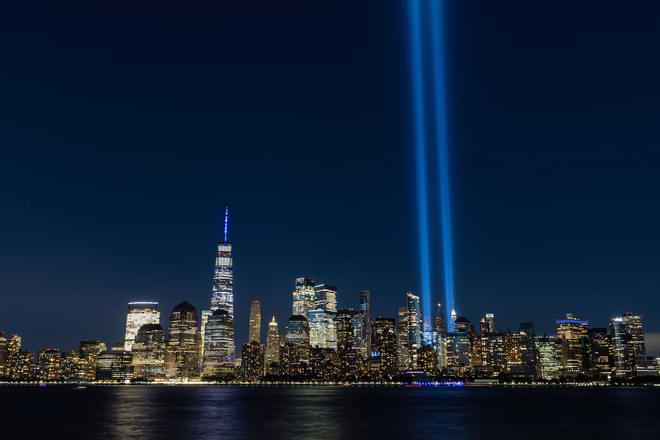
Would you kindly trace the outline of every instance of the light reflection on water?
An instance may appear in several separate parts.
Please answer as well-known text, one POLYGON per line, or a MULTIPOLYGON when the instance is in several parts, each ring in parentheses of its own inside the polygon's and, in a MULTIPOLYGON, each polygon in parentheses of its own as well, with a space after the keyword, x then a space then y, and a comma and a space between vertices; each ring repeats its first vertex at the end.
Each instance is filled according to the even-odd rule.
POLYGON ((434 439, 554 439, 564 437, 569 433, 574 437, 607 439, 624 438, 657 438, 660 426, 655 414, 660 398, 660 389, 606 389, 600 390, 568 389, 416 389, 305 387, 294 388, 272 387, 117 386, 113 387, 91 387, 79 391, 69 387, 25 388, 0 388, 0 433, 20 433, 20 438, 48 438, 59 432, 67 432, 67 438, 154 439, 302 439, 409 439, 413 438, 434 439))

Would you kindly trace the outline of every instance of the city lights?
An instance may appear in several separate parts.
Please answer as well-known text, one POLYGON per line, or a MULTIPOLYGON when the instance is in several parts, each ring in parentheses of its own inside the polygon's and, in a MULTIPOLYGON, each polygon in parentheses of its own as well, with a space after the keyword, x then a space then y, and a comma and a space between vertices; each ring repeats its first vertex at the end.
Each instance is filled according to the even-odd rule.
POLYGON ((290 297, 292 314, 286 319, 283 334, 274 315, 269 323, 265 344, 261 344, 262 304, 257 298, 251 301, 248 340, 237 353, 233 309, 233 277, 232 248, 225 235, 218 245, 210 307, 200 315, 193 305, 184 301, 171 310, 168 329, 161 327, 159 303, 151 301, 128 302, 124 340, 108 346, 100 340, 82 340, 78 350, 66 351, 49 346, 35 354, 22 350, 22 337, 0 335, 0 381, 25 383, 206 384, 222 383, 243 384, 403 384, 415 388, 438 387, 461 387, 467 384, 491 385, 501 383, 551 384, 556 383, 594 384, 659 383, 658 360, 647 355, 641 315, 633 313, 612 317, 607 328, 591 327, 590 322, 569 313, 555 321, 556 335, 537 336, 532 322, 522 322, 516 330, 498 331, 495 314, 486 312, 479 321, 479 328, 452 309, 447 321, 442 305, 438 304, 433 320, 416 293, 403 293, 397 319, 385 317, 370 318, 372 292, 364 290, 354 293, 355 307, 338 308, 339 292, 337 287, 305 277, 296 277, 290 297))

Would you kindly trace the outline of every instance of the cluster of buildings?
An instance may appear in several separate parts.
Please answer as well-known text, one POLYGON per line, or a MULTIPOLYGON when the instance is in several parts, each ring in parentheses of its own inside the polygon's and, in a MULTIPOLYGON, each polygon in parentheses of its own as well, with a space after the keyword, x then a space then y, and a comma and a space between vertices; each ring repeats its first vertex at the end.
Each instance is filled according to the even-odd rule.
POLYGON ((629 313, 611 319, 607 328, 591 328, 588 322, 570 314, 556 321, 556 335, 536 336, 532 322, 521 323, 517 331, 498 331, 494 314, 484 314, 477 326, 452 310, 450 322, 445 322, 440 304, 432 323, 422 317, 419 296, 408 292, 396 318, 371 317, 371 291, 360 291, 354 308, 337 309, 337 288, 305 277, 296 278, 292 298, 292 313, 282 329, 274 317, 268 323, 263 340, 261 304, 257 299, 251 302, 248 341, 237 350, 235 342, 232 247, 227 234, 228 216, 226 211, 224 239, 218 243, 212 292, 209 308, 200 311, 185 301, 171 309, 167 331, 161 325, 161 314, 158 302, 130 302, 128 306, 124 340, 109 347, 99 340, 82 340, 78 350, 66 353, 54 348, 46 348, 35 354, 22 350, 21 336, 0 334, 0 378, 11 381, 78 382, 99 382, 232 381, 302 381, 339 382, 408 380, 412 378, 460 378, 472 380, 577 381, 582 380, 611 381, 658 377, 659 360, 647 356, 641 315, 629 313))

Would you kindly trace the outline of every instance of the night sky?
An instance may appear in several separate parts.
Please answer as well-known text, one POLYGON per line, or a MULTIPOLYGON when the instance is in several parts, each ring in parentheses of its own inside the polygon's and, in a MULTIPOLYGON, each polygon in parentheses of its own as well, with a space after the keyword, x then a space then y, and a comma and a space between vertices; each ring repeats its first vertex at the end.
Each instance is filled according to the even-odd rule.
MULTIPOLYGON (((283 1, 252 2, 13 2, 0 12, 0 331, 22 334, 27 350, 50 346, 73 349, 80 339, 99 338, 110 344, 123 338, 126 304, 130 300, 159 300, 164 328, 172 306, 186 299, 202 310, 210 301, 215 245, 222 236, 222 212, 227 204, 232 212, 230 237, 234 245, 236 321, 239 344, 246 338, 250 300, 261 299, 265 323, 274 313, 282 326, 289 316, 294 277, 305 275, 339 287, 339 307, 356 306, 359 288, 372 289, 374 313, 394 317, 408 290, 419 291, 415 198, 405 3, 401 1, 283 1)), ((456 270, 457 310, 475 323, 485 312, 495 312, 499 329, 516 328, 520 321, 533 320, 539 333, 554 331, 554 320, 570 311, 603 327, 610 317, 629 310, 643 313, 647 332, 660 332, 660 30, 658 2, 550 1, 454 1, 447 13, 448 71, 456 270)), ((434 295, 442 295, 439 224, 433 224, 434 295)))

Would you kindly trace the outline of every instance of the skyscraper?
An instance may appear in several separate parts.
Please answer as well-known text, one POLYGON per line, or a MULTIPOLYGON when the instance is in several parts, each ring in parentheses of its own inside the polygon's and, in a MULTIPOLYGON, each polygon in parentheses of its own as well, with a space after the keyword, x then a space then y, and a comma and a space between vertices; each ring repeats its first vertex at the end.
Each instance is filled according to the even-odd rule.
POLYGON ((5 375, 10 378, 15 380, 19 380, 18 372, 21 354, 22 340, 20 336, 16 335, 12 335, 9 339, 7 343, 7 357, 5 363, 5 375))
POLYGON ((358 313, 351 309, 342 309, 337 312, 336 320, 337 336, 337 356, 338 376, 339 380, 344 380, 355 379, 358 374, 358 356, 360 356, 359 349, 354 346, 355 338, 353 327, 353 323, 354 315, 362 315, 362 310, 358 313))
POLYGON ((360 312, 359 316, 363 319, 361 324, 354 320, 353 327, 356 338, 355 343, 362 358, 366 360, 368 358, 370 341, 371 341, 370 333, 371 329, 371 291, 363 288, 360 292, 359 308, 360 312))
POLYGON ((371 320, 371 303, 370 298, 371 300, 371 294, 370 290, 364 289, 360 291, 360 299, 359 301, 360 307, 359 309, 368 322, 371 320))
POLYGON ((646 357, 645 342, 641 316, 633 313, 626 313, 621 317, 612 318, 610 322, 609 331, 612 349, 612 359, 614 374, 618 377, 629 377, 641 375, 645 375, 649 366, 649 362, 646 357))
POLYGON ((397 338, 397 364, 400 371, 405 371, 413 368, 411 357, 411 351, 409 335, 408 310, 407 307, 400 307, 398 311, 397 338))
POLYGON ((275 364, 279 363, 280 335, 279 337, 278 325, 275 319, 274 315, 268 326, 267 342, 265 356, 265 368, 267 374, 275 374, 274 368, 275 364))
POLYGON ((444 320, 443 315, 442 304, 438 303, 437 306, 437 313, 435 322, 436 324, 435 330, 436 332, 435 347, 438 360, 437 363, 439 370, 446 368, 446 339, 447 331, 444 320))
POLYGON ((362 311, 356 311, 351 309, 352 324, 353 336, 354 336, 353 343, 354 348, 357 352, 357 354, 360 358, 360 361, 366 361, 369 355, 370 337, 370 320, 365 319, 362 311))
POLYGON ((612 350, 610 339, 606 328, 589 328, 589 361, 590 371, 594 377, 608 379, 611 375, 611 364, 610 353, 612 350))
POLYGON ((482 335, 487 335, 492 334, 496 332, 495 321, 495 316, 491 313, 487 313, 481 318, 480 323, 480 331, 482 335))
POLYGON ((611 342, 612 351, 611 351, 614 374, 618 377, 623 377, 631 375, 632 372, 627 359, 627 340, 628 338, 624 322, 622 317, 615 317, 610 320, 609 327, 609 334, 611 342))
POLYGON ((560 376, 560 370, 561 368, 558 349, 559 345, 555 337, 549 336, 540 336, 535 338, 535 347, 538 354, 539 371, 541 379, 548 380, 557 380, 560 376))
POLYGON ((295 279, 295 289, 292 293, 293 300, 292 315, 299 315, 307 318, 307 312, 315 307, 315 299, 316 293, 314 288, 315 284, 313 279, 302 277, 300 277, 295 279))
POLYGON ((206 325, 210 316, 214 313, 210 310, 202 310, 201 313, 200 326, 199 331, 200 337, 199 350, 200 372, 202 368, 202 364, 204 357, 205 341, 206 329, 206 325))
POLYGON ((515 375, 531 378, 537 377, 537 356, 535 344, 535 333, 533 323, 528 321, 520 324, 518 333, 521 363, 519 370, 514 372, 515 375))
POLYGON ((302 374, 306 369, 309 364, 310 357, 310 331, 308 321, 303 315, 292 315, 289 319, 286 326, 286 342, 291 345, 293 352, 291 356, 291 364, 290 369, 298 374, 302 374))
POLYGON ((104 342, 97 340, 82 340, 79 345, 79 350, 80 372, 79 376, 80 380, 93 381, 96 376, 97 358, 100 353, 107 350, 106 344, 104 342))
POLYGON ((335 323, 337 297, 337 291, 336 287, 325 284, 320 284, 315 286, 315 299, 313 309, 307 310, 307 316, 310 328, 310 346, 315 347, 332 349, 336 350, 337 346, 337 339, 335 323))
POLYGON ((203 364, 204 376, 215 376, 226 373, 228 369, 228 359, 235 355, 234 317, 233 272, 232 243, 228 240, 229 224, 229 209, 225 208, 223 239, 217 245, 212 293, 209 310, 202 310, 200 346, 200 358, 203 364), (209 324, 215 315, 213 327, 213 341, 209 342, 209 324), (215 351, 207 357, 206 351, 210 346, 215 351), (223 310, 224 314, 216 315, 217 310, 223 310), (225 359, 220 362, 220 358, 225 359))
POLYGON ((132 355, 133 377, 138 379, 150 381, 156 379, 161 379, 165 377, 164 365, 165 363, 165 337, 164 332, 160 324, 146 324, 141 326, 135 338, 132 348, 132 355))
POLYGON ((192 305, 186 302, 183 302, 174 307, 170 316, 169 338, 167 342, 166 371, 168 377, 175 378, 191 378, 199 376, 199 352, 200 336, 198 330, 198 324, 197 309, 192 305))
POLYGON ((228 241, 229 221, 229 211, 226 207, 224 222, 224 235, 223 240, 218 243, 215 264, 214 278, 210 308, 212 312, 220 309, 225 310, 232 321, 234 320, 233 278, 232 244, 228 241))
POLYGON ((410 348, 416 350, 421 347, 423 323, 422 322, 422 316, 420 306, 420 297, 409 292, 406 295, 406 302, 408 313, 408 320, 409 332, 410 348))
POLYGON ((132 359, 134 353, 122 350, 115 350, 114 347, 112 351, 105 351, 99 354, 97 361, 96 379, 104 381, 123 382, 129 381, 133 377, 132 359))
POLYGON ((397 371, 397 344, 394 319, 384 318, 380 317, 372 322, 371 337, 371 357, 369 363, 369 368, 370 372, 380 378, 395 375, 397 371))
POLYGON ((455 330, 455 322, 457 318, 457 313, 455 309, 452 309, 451 314, 451 321, 449 324, 449 329, 447 329, 451 332, 454 332, 455 330))
POLYGON ((243 344, 241 358, 241 372, 244 380, 255 382, 261 378, 264 374, 264 355, 263 348, 260 343, 252 339, 250 342, 243 344))
POLYGON ((572 377, 583 374, 588 363, 587 348, 588 350, 588 321, 580 319, 567 312, 566 318, 562 319, 556 320, 557 330, 557 338, 560 344, 560 355, 561 371, 562 375, 572 377))
POLYGON ((250 342, 254 341, 261 344, 261 308, 259 300, 253 300, 251 304, 249 323, 249 340, 250 342))
POLYGON ((437 373, 438 361, 437 356, 434 350, 431 346, 425 346, 418 349, 417 364, 417 369, 425 372, 429 374, 433 375, 437 373))
POLYGON ((71 351, 65 354, 62 354, 62 379, 65 381, 76 381, 81 379, 83 364, 82 366, 78 351, 71 351))
POLYGON ((437 305, 437 312, 435 322, 436 331, 438 335, 442 335, 446 334, 446 329, 443 316, 442 305, 443 304, 439 303, 437 305))
POLYGON ((310 349, 310 361, 309 376, 315 380, 328 382, 335 377, 337 366, 337 355, 336 351, 332 349, 315 347, 310 349))
POLYGON ((45 348, 38 354, 38 379, 42 381, 57 381, 62 380, 62 354, 60 350, 56 348, 45 348))
POLYGON ((467 331, 457 331, 448 333, 446 343, 447 361, 447 367, 452 374, 463 375, 467 373, 471 367, 472 363, 472 339, 467 331))
POLYGON ((220 308, 215 310, 208 320, 206 326, 204 344, 205 343, 202 375, 206 377, 212 377, 229 376, 233 375, 234 369, 234 340, 235 336, 233 320, 227 310, 220 308))
POLYGON ((131 351, 136 336, 140 328, 141 327, 146 324, 160 324, 160 312, 158 302, 130 302, 128 305, 128 310, 126 324, 124 347, 125 351, 131 351))
POLYGON ((626 312, 623 316, 623 320, 626 330, 628 336, 627 341, 627 356, 634 376, 638 376, 638 369, 644 366, 646 359, 646 352, 645 339, 643 330, 642 319, 640 315, 634 313, 626 312))

